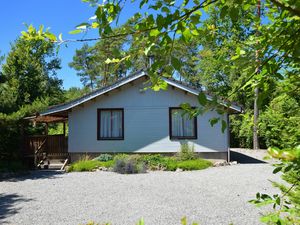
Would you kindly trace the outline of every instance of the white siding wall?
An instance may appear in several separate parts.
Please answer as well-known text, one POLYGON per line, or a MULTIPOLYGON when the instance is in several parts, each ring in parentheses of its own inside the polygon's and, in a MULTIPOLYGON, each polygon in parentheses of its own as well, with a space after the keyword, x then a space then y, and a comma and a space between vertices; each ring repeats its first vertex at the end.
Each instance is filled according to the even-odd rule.
MULTIPOLYGON (((123 86, 121 90, 117 90, 110 92, 108 96, 100 96, 95 100, 75 108, 69 114, 69 151, 74 153, 79 152, 177 152, 180 148, 180 143, 184 140, 170 140, 169 135, 169 107, 178 107, 182 102, 187 102, 194 106, 198 106, 197 97, 190 94, 186 94, 182 90, 169 88, 168 91, 163 91, 155 92, 150 89, 144 92, 140 91, 143 86, 142 80, 134 82, 134 86, 129 85, 123 86), (124 140, 97 140, 97 108, 124 108, 124 140)), ((198 139, 194 140, 189 140, 189 143, 193 143, 197 152, 226 152, 228 145, 227 132, 221 133, 220 122, 211 128, 208 120, 219 115, 215 112, 209 112, 204 115, 197 117, 198 133, 198 139)))

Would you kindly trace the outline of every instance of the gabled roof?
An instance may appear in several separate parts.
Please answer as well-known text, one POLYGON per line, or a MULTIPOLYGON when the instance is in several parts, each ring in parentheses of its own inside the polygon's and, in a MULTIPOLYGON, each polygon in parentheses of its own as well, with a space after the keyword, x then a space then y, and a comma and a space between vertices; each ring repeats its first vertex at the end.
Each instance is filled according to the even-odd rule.
MULTIPOLYGON (((149 76, 143 71, 139 71, 131 75, 119 80, 113 84, 96 90, 90 93, 72 101, 58 105, 57 105, 50 107, 45 111, 41 113, 40 112, 40 116, 43 116, 56 114, 62 112, 67 111, 75 107, 84 103, 113 90, 131 82, 145 76, 149 76)), ((196 95, 197 95, 202 91, 197 88, 174 79, 167 78, 163 77, 162 79, 169 85, 170 85, 183 90, 189 93, 196 95)), ((228 101, 221 100, 220 103, 221 104, 225 106, 229 105, 229 108, 233 110, 235 112, 240 113, 243 111, 241 107, 235 104, 228 104, 228 101)), ((213 100, 213 96, 209 94, 206 94, 206 98, 209 100, 213 100)))

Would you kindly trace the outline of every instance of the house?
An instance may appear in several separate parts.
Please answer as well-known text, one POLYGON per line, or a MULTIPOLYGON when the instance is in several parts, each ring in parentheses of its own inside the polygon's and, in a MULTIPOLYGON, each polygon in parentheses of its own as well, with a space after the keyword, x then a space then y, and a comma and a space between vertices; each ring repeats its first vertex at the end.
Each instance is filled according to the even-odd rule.
MULTIPOLYGON (((145 72, 139 72, 118 81, 110 86, 99 89, 73 101, 52 107, 33 118, 39 122, 64 121, 68 120, 68 146, 67 150, 71 157, 72 161, 76 160, 83 154, 99 155, 101 153, 175 153, 179 151, 181 144, 186 142, 194 146, 195 152, 199 153, 203 158, 229 159, 229 133, 227 128, 225 132, 222 132, 220 122, 212 127, 209 122, 210 118, 221 117, 216 111, 210 111, 204 114, 191 119, 187 114, 183 114, 180 104, 187 103, 194 107, 200 107, 197 97, 200 90, 173 79, 162 78, 168 85, 167 90, 155 91, 151 89, 145 89, 146 81, 150 79, 145 72)), ((242 113, 242 108, 234 103, 229 106, 224 102, 220 100, 220 104, 227 108, 228 113, 221 116, 223 120, 228 120, 228 115, 232 113, 242 113)), ((212 96, 206 94, 207 100, 212 100, 212 96)))

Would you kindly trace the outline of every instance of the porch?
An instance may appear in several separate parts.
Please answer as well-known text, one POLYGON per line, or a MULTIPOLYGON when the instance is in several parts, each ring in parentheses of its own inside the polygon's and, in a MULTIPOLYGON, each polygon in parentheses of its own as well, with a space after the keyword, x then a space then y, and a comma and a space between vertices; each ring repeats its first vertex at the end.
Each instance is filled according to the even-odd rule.
POLYGON ((44 129, 43 134, 37 135, 24 135, 23 142, 23 154, 24 160, 29 167, 34 167, 40 169, 63 169, 69 160, 68 145, 68 137, 66 134, 66 126, 67 118, 63 117, 53 116, 36 116, 24 118, 31 122, 34 127, 38 123, 44 125, 44 129), (50 123, 63 123, 63 132, 60 134, 48 135, 48 127, 50 123))

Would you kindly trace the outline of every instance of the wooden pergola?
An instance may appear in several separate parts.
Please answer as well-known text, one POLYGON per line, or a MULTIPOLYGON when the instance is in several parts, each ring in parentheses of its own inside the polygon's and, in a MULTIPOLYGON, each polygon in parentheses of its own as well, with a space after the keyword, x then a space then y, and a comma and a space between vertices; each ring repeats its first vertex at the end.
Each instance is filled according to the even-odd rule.
POLYGON ((51 123, 63 123, 63 135, 66 135, 66 122, 68 121, 68 117, 64 116, 56 116, 44 115, 40 115, 36 114, 38 115, 34 116, 24 118, 24 119, 29 121, 33 123, 34 124, 38 123, 42 123, 45 124, 45 134, 48 134, 48 124, 51 123))
POLYGON ((23 118, 28 121, 29 121, 35 125, 37 123, 45 125, 45 130, 44 134, 40 135, 30 135, 24 137, 24 147, 23 145, 24 157, 33 159, 35 167, 40 167, 46 163, 49 164, 50 158, 57 158, 65 160, 68 159, 68 147, 67 142, 68 144, 66 133, 66 124, 68 120, 67 115, 41 115, 37 114, 37 115, 29 117, 23 118), (48 125, 51 123, 63 123, 63 134, 49 135, 48 132, 48 125))

